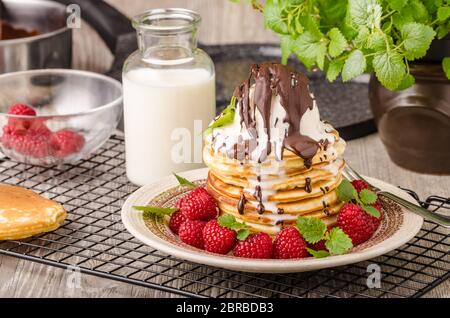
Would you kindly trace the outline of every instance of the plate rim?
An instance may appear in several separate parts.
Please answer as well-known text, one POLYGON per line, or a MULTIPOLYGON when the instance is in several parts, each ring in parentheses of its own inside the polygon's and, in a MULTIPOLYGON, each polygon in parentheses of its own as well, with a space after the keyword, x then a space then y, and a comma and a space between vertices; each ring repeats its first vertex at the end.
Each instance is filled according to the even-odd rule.
MULTIPOLYGON (((131 208, 135 205, 144 205, 162 192, 179 185, 173 176, 166 176, 138 189, 128 197, 122 207, 121 214, 121 220, 128 232, 144 244, 180 259, 190 262, 244 272, 277 273, 303 272, 341 266, 356 263, 374 258, 396 249, 411 240, 419 232, 423 225, 423 218, 403 208, 403 220, 402 225, 392 236, 381 242, 365 249, 348 254, 331 256, 324 258, 313 258, 289 260, 263 259, 251 259, 226 256, 188 249, 178 246, 155 235, 145 224, 143 218, 133 218, 133 213, 136 217, 139 212, 131 208), (408 221, 408 227, 405 227, 406 221, 408 221), (382 244, 388 241, 388 245, 382 244)), ((416 203, 405 191, 386 182, 370 177, 364 177, 382 188, 394 189, 395 194, 411 202, 416 203)), ((202 168, 179 173, 183 177, 194 181, 206 178, 209 168, 202 168)))

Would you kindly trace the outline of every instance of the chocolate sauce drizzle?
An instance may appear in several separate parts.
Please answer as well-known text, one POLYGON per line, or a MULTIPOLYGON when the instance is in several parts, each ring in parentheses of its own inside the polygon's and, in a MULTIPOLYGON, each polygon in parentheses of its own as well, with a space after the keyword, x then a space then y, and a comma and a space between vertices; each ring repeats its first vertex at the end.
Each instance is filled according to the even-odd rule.
POLYGON ((240 199, 238 203, 238 206, 237 206, 239 214, 243 215, 244 214, 245 206, 245 205, 247 201, 243 192, 240 197, 240 199))
POLYGON ((307 193, 311 193, 312 192, 311 179, 312 178, 306 178, 305 181, 305 190, 307 193))
POLYGON ((272 101, 273 96, 279 96, 281 106, 286 110, 286 118, 283 120, 288 123, 289 127, 284 142, 283 147, 292 151, 305 160, 305 165, 309 168, 312 164, 312 159, 319 149, 319 143, 311 138, 307 136, 300 134, 300 121, 306 111, 313 108, 314 103, 309 91, 309 80, 302 74, 298 73, 283 65, 275 63, 252 64, 250 75, 248 79, 235 89, 234 95, 240 104, 240 110, 241 126, 245 126, 248 130, 256 132, 256 126, 255 111, 258 109, 262 117, 265 130, 268 136, 268 140, 266 148, 262 153, 259 161, 263 161, 271 152, 271 142, 270 121, 272 101), (255 83, 254 96, 253 101, 254 105, 250 105, 250 88, 253 82, 255 83))

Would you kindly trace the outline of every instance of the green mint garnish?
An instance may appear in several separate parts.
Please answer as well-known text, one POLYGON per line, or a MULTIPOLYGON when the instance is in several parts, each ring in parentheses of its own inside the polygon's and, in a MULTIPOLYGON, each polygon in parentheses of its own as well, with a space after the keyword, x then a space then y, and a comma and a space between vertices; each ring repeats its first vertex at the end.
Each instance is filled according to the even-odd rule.
POLYGON ((157 217, 160 218, 165 216, 169 216, 179 210, 176 208, 165 208, 146 206, 133 206, 133 208, 139 211, 143 211, 143 217, 144 219, 148 219, 153 217, 157 217))
POLYGON ((379 218, 380 216, 380 212, 374 207, 370 205, 361 205, 361 206, 365 212, 374 217, 379 218))
POLYGON ((352 184, 347 179, 343 179, 340 185, 338 186, 337 191, 338 196, 341 201, 346 202, 359 199, 358 198, 358 194, 356 190, 352 184))
POLYGON ((192 188, 196 188, 198 186, 188 180, 174 173, 173 174, 176 178, 180 185, 185 186, 192 188))
POLYGON ((240 240, 244 240, 249 236, 250 232, 248 227, 245 223, 241 223, 237 221, 235 217, 229 214, 225 214, 217 218, 217 220, 219 225, 233 230, 237 232, 237 239, 240 240))
POLYGON ((373 191, 366 189, 364 189, 360 191, 359 196, 363 204, 369 205, 374 204, 377 200, 377 196, 373 191))
POLYGON ((230 103, 223 111, 213 123, 206 129, 204 133, 208 134, 212 133, 213 129, 228 125, 232 123, 234 119, 235 115, 235 109, 237 100, 235 96, 233 96, 230 103))
POLYGON ((326 224, 322 220, 318 218, 312 217, 303 217, 299 216, 297 220, 297 227, 305 240, 309 243, 313 244, 319 242, 323 238, 327 228, 326 224))
POLYGON ((373 191, 366 189, 361 190, 359 194, 351 183, 347 180, 343 179, 340 185, 338 186, 337 191, 339 199, 343 202, 354 202, 360 206, 365 212, 374 217, 378 218, 380 217, 380 213, 376 208, 372 206, 378 199, 377 195, 373 191))
POLYGON ((250 235, 250 231, 247 229, 242 229, 237 232, 237 239, 242 241, 246 240, 246 238, 250 235))
POLYGON ((348 235, 343 232, 339 227, 335 227, 328 233, 325 245, 331 255, 339 255, 344 254, 351 250, 353 247, 352 241, 348 235))
POLYGON ((304 217, 299 216, 297 220, 297 227, 302 236, 308 243, 313 244, 323 240, 325 241, 325 245, 328 251, 318 251, 308 248, 308 252, 314 257, 319 258, 326 257, 332 255, 338 255, 347 253, 353 246, 351 239, 337 226, 328 232, 326 224, 320 218, 304 217))
POLYGON ((324 250, 318 250, 318 251, 308 248, 307 249, 307 250, 311 256, 312 255, 315 258, 322 258, 330 256, 330 253, 328 251, 324 250))

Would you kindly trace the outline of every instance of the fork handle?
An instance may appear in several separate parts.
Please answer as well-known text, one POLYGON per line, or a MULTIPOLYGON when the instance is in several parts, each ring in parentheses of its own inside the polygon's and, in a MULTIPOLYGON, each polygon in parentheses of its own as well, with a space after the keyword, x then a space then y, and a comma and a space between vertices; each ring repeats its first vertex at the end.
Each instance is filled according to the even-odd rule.
POLYGON ((433 222, 437 224, 446 228, 450 228, 450 218, 440 214, 432 212, 428 210, 410 202, 396 195, 389 192, 381 191, 378 194, 388 198, 400 205, 406 208, 410 211, 421 216, 425 219, 433 222))

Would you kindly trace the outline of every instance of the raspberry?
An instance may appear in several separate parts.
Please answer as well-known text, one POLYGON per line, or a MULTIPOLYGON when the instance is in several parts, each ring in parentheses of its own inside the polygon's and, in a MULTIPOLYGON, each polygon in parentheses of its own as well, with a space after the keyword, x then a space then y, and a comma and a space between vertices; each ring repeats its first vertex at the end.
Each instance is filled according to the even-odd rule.
POLYGON ((182 199, 180 204, 180 208, 183 214, 187 219, 194 220, 199 220, 208 221, 217 217, 218 213, 218 209, 217 204, 213 197, 207 192, 205 188, 200 187, 190 192, 184 197, 182 199))
POLYGON ((216 219, 209 221, 203 229, 203 237, 205 250, 211 252, 221 254, 226 254, 231 251, 234 246, 236 242, 236 233, 234 230, 221 226, 216 219))
POLYGON ((274 258, 278 259, 282 259, 303 258, 310 256, 306 250, 307 244, 299 232, 295 227, 286 227, 279 232, 275 239, 274 244, 274 258))
POLYGON ((308 242, 308 247, 316 251, 324 250, 328 250, 327 249, 325 245, 325 240, 322 240, 316 243, 312 244, 310 244, 308 242))
POLYGON ((36 116, 36 112, 31 106, 24 104, 15 104, 11 106, 8 112, 8 114, 14 115, 27 116, 36 116))
POLYGON ((68 129, 64 129, 54 133, 50 141, 51 145, 55 150, 57 156, 62 158, 80 151, 84 145, 85 141, 84 137, 76 132, 68 129))
POLYGON ((233 255, 239 257, 251 258, 264 259, 269 259, 272 255, 273 245, 271 237, 265 233, 256 233, 248 236, 246 240, 238 242, 234 250, 233 255))
POLYGON ((181 241, 189 245, 202 249, 204 248, 204 242, 202 232, 206 224, 207 223, 202 221, 196 220, 187 220, 179 227, 179 237, 181 241))
POLYGON ((378 198, 377 200, 372 206, 376 208, 380 213, 380 218, 376 219, 381 222, 382 219, 383 221, 384 215, 383 213, 381 201, 378 198))
POLYGON ((178 234, 181 226, 186 220, 186 219, 183 214, 179 211, 177 211, 171 215, 169 223, 169 227, 173 233, 178 234))
POLYGON ((360 244, 368 240, 374 234, 378 227, 380 223, 380 219, 372 216, 367 213, 359 206, 355 204, 351 203, 346 203, 341 209, 338 216, 337 223, 338 227, 342 229, 352 240, 353 244, 356 245, 360 244))
POLYGON ((176 208, 181 209, 181 207, 184 197, 182 197, 176 202, 175 206, 176 208))
POLYGON ((354 187, 357 190, 358 194, 361 190, 365 189, 369 189, 369 186, 365 181, 361 180, 354 180, 351 182, 354 187))
POLYGON ((4 140, 6 136, 3 136, 2 141, 6 143, 17 152, 21 154, 35 158, 43 158, 54 155, 54 150, 50 145, 48 141, 48 135, 33 131, 29 131, 24 135, 11 135, 7 137, 7 141, 4 140))
MULTIPOLYGON (((32 119, 16 118, 9 118, 8 123, 9 129, 14 133, 23 135, 30 127, 33 121, 32 119)), ((36 116, 36 111, 29 106, 24 104, 16 104, 11 106, 7 114, 13 115, 28 116, 36 116)))

